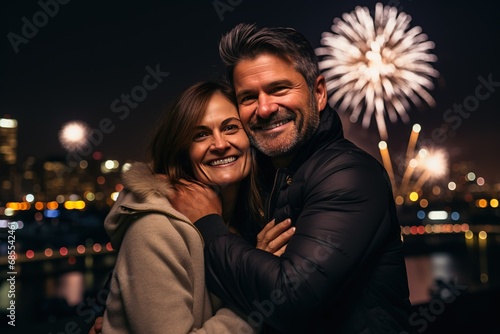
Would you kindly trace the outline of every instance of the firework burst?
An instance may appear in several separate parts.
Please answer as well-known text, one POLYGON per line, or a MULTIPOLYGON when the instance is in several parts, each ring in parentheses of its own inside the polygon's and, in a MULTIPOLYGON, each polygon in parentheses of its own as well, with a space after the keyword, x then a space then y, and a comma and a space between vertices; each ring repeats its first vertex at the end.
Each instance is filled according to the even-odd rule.
POLYGON ((393 188, 394 195, 406 197, 410 191, 421 191, 428 180, 439 180, 445 178, 448 174, 448 154, 444 149, 433 147, 423 147, 416 152, 415 149, 421 128, 420 124, 414 124, 412 130, 405 155, 398 155, 394 161, 398 168, 399 174, 403 174, 401 179, 396 177, 393 170, 393 162, 389 153, 389 147, 385 141, 379 141, 379 149, 383 164, 387 172, 393 188))
POLYGON ((66 150, 71 151, 75 151, 82 147, 86 144, 88 140, 88 136, 90 131, 88 127, 85 123, 78 121, 74 121, 64 124, 59 133, 59 140, 61 144, 66 150))
POLYGON ((439 180, 445 178, 448 174, 448 165, 449 165, 447 152, 443 149, 437 148, 423 148, 418 151, 416 156, 408 161, 405 166, 405 171, 397 193, 401 195, 407 194, 410 191, 418 191, 422 189, 425 183, 429 180, 439 180), (413 176, 418 177, 416 181, 411 180, 413 176))
POLYGON ((430 178, 439 179, 447 175, 448 173, 448 156, 446 152, 442 149, 426 149, 424 148, 419 151, 416 161, 417 166, 422 170, 422 173, 418 179, 413 186, 414 189, 421 189, 425 182, 430 178))
POLYGON ((368 128, 374 115, 381 139, 387 140, 386 116, 395 124, 399 116, 404 123, 410 121, 406 111, 410 108, 410 102, 418 106, 423 99, 430 107, 436 103, 428 92, 434 88, 432 79, 440 74, 429 64, 438 58, 429 51, 435 47, 418 25, 410 29, 411 17, 403 12, 398 13, 396 8, 377 3, 373 19, 366 7, 356 7, 353 12, 343 14, 341 19, 335 17, 331 32, 323 32, 321 41, 322 47, 317 48, 315 53, 323 59, 319 62, 320 69, 326 78, 330 104, 342 112, 351 112, 350 120, 355 123, 363 113, 362 126, 368 128))

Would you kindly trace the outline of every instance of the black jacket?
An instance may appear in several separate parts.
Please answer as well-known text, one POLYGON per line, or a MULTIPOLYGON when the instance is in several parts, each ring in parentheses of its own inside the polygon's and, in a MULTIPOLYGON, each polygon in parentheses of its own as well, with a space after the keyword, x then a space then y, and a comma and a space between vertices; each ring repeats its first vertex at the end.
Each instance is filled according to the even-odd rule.
MULTIPOLYGON (((399 225, 389 179, 382 165, 374 158, 344 138, 338 114, 328 107, 322 111, 319 129, 307 143, 301 147, 289 168, 277 170, 268 199, 268 218, 276 218, 277 223, 290 216, 297 229, 283 255, 279 257, 256 249, 239 237, 228 233, 220 217, 211 214, 196 222, 205 239, 206 273, 208 288, 229 304, 242 309, 248 316, 247 320, 257 325, 264 321, 283 333, 396 333, 411 332, 408 319, 410 308, 408 286, 399 225)), ((267 164, 261 161, 261 167, 267 164)))

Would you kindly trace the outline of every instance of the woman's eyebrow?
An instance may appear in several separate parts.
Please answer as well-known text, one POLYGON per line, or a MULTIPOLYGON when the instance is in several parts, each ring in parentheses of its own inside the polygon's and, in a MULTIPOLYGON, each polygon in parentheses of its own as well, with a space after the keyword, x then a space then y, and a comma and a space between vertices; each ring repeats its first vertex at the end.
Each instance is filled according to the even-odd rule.
POLYGON ((241 120, 239 118, 235 117, 231 117, 226 119, 222 122, 220 123, 223 125, 225 125, 231 122, 232 121, 236 121, 240 123, 241 123, 241 120))
MULTIPOLYGON (((236 122, 241 123, 241 120, 237 117, 231 117, 224 120, 219 124, 224 125, 225 125, 233 121, 238 121, 236 122)), ((195 127, 195 130, 204 129, 210 129, 210 127, 206 125, 202 124, 200 124, 195 127)))

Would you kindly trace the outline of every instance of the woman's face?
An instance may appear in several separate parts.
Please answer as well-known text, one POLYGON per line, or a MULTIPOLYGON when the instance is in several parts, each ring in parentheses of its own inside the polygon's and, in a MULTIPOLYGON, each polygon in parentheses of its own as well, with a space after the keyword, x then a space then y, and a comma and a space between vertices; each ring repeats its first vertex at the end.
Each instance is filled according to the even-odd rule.
POLYGON ((196 179, 203 183, 210 185, 225 186, 241 181, 249 174, 251 165, 251 159, 250 142, 241 124, 236 107, 225 97, 220 93, 215 93, 210 99, 206 110, 201 122, 197 126, 193 133, 193 138, 189 150, 189 154, 196 179))

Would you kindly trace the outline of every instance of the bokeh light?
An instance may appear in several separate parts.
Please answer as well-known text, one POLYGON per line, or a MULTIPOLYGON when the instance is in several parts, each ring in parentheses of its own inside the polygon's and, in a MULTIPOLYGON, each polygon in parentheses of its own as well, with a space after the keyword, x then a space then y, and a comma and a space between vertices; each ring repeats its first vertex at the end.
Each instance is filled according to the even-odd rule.
POLYGON ((59 133, 59 140, 61 144, 66 150, 71 151, 75 151, 83 147, 87 144, 88 138, 90 131, 89 127, 83 122, 79 121, 73 121, 65 124, 63 126, 59 133))

